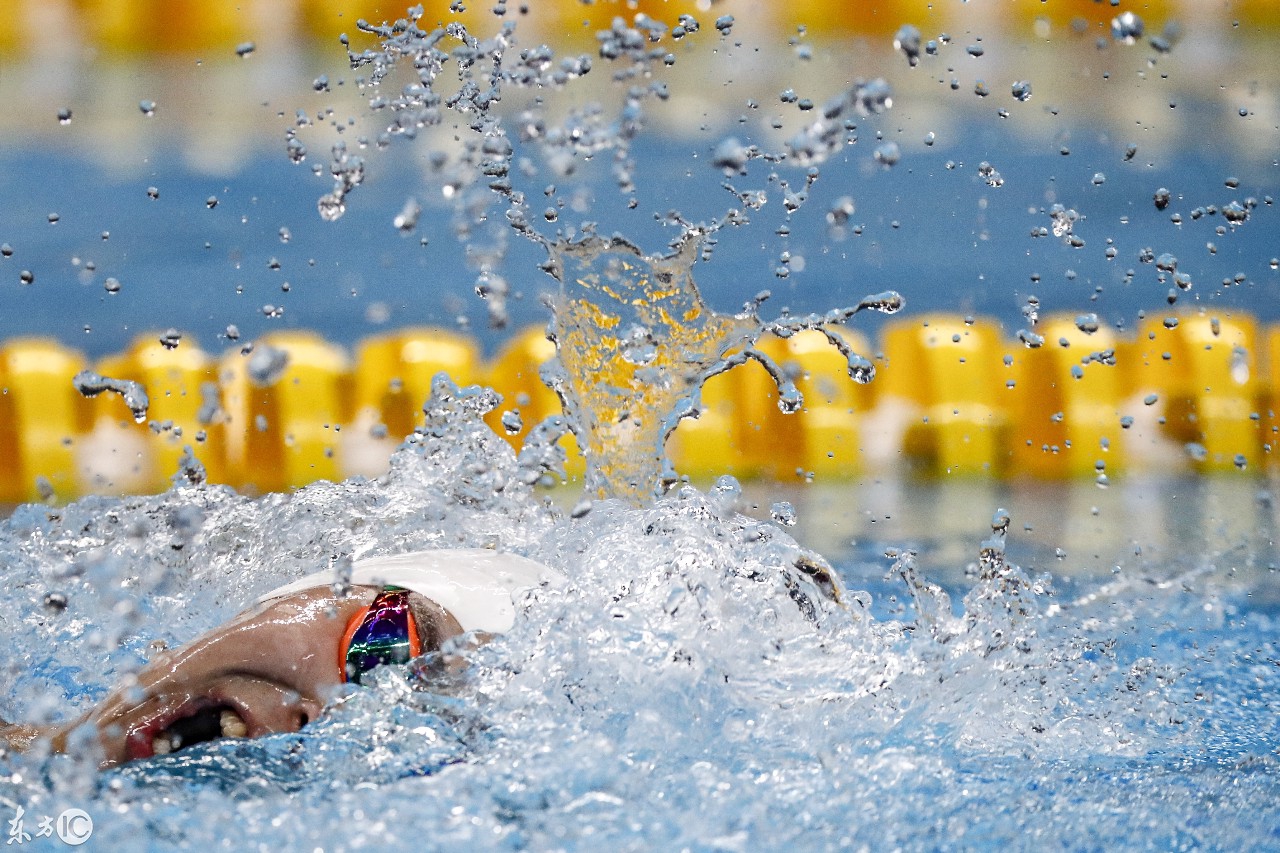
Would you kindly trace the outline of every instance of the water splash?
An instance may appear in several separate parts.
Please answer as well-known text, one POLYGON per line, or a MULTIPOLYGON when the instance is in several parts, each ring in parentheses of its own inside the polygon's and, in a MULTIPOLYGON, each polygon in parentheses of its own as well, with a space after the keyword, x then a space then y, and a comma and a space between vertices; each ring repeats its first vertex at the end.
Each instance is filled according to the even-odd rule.
MULTIPOLYGON (((705 233, 688 231, 670 256, 650 256, 622 237, 605 238, 594 235, 549 246, 548 271, 562 284, 550 333, 558 348, 547 379, 558 393, 588 462, 587 491, 599 497, 619 497, 635 504, 647 503, 677 479, 664 453, 665 443, 682 418, 699 415, 699 391, 707 379, 752 359, 763 365, 778 387, 780 408, 790 414, 803 406, 801 394, 779 365, 753 345, 763 333, 789 337, 799 331, 836 325, 867 309, 890 314, 902 309, 903 299, 892 291, 867 297, 856 306, 803 317, 761 321, 754 305, 738 315, 719 314, 706 306, 693 278, 693 266, 700 254, 705 233)), ((850 349, 840 336, 827 331, 828 340, 848 359, 851 379, 864 383, 874 378, 874 365, 850 349)))

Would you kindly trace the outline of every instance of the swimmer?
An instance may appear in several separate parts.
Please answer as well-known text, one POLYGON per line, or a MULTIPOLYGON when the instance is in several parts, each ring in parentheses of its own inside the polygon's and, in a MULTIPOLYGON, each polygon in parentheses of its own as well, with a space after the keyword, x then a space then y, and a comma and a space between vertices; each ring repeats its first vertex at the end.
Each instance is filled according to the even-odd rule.
POLYGON ((72 732, 86 725, 94 727, 103 752, 101 768, 172 752, 221 737, 253 737, 297 731, 319 716, 344 682, 358 683, 376 666, 402 663, 439 648, 446 640, 472 631, 479 640, 507 631, 513 625, 519 592, 563 579, 558 572, 526 558, 486 549, 425 551, 355 561, 349 593, 340 597, 333 592, 333 572, 318 572, 270 592, 233 619, 176 650, 161 653, 81 719, 66 726, 45 729, 0 721, 0 737, 15 749, 27 749, 40 738, 48 738, 54 751, 65 751, 72 732))

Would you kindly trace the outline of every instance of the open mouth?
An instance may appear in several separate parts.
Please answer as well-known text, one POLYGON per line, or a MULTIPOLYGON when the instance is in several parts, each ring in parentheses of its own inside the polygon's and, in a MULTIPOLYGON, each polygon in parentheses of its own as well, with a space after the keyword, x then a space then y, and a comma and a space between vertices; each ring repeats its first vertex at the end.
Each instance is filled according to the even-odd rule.
POLYGON ((151 748, 154 755, 168 754, 193 745, 226 737, 239 738, 246 737, 248 733, 247 724, 236 710, 228 706, 220 705, 203 708, 188 716, 176 720, 152 737, 151 748))
POLYGON ((128 739, 129 759, 136 759, 169 754, 199 744, 223 738, 243 738, 249 735, 249 726, 239 710, 223 702, 206 699, 193 704, 189 704, 172 714, 166 714, 149 725, 134 731, 128 739))

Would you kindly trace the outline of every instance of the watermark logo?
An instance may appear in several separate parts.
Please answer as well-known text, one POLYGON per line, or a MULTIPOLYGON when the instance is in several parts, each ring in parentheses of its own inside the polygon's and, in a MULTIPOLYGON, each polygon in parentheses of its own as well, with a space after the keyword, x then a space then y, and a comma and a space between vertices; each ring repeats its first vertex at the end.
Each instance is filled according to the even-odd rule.
POLYGON ((34 835, 26 829, 26 811, 24 806, 16 806, 13 818, 8 820, 8 837, 4 846, 25 844, 34 838, 51 837, 55 832, 60 840, 69 846, 78 846, 84 843, 91 837, 93 830, 93 820, 86 811, 76 808, 68 808, 61 813, 55 821, 53 817, 41 816, 36 822, 36 829, 34 835))
POLYGON ((93 820, 87 812, 77 808, 68 808, 62 812, 57 821, 57 836, 65 843, 72 846, 77 846, 87 841, 93 832, 93 820))

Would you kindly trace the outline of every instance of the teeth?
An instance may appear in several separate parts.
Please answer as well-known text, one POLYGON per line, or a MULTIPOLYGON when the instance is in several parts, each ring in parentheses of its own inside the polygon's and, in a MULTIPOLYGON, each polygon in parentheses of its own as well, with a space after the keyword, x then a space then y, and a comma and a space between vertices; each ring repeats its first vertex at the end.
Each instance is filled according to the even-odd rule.
POLYGON ((247 736, 248 732, 247 725, 237 712, 231 709, 225 709, 221 711, 220 718, 221 733, 225 737, 243 738, 247 736))
POLYGON ((172 744, 166 735, 162 734, 154 738, 152 744, 152 752, 156 755, 162 755, 169 754, 172 749, 172 744))

